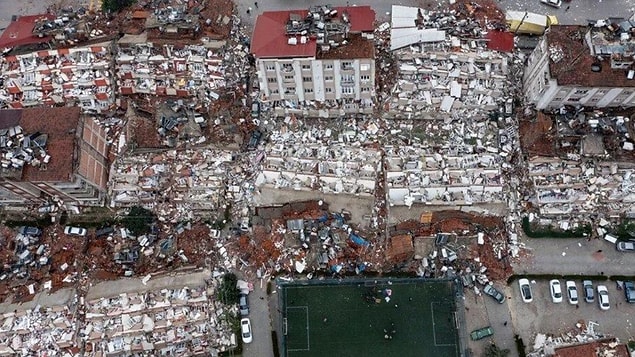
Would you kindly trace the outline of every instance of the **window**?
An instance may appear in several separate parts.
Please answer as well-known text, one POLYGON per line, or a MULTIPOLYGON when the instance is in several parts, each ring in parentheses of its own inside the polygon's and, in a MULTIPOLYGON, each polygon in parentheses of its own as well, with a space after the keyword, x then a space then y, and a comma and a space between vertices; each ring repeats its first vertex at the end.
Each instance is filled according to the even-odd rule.
POLYGON ((282 67, 283 71, 287 72, 291 72, 293 71, 293 67, 292 64, 288 63, 284 63, 286 64, 282 64, 282 67))
POLYGON ((333 81, 333 76, 326 76, 324 77, 325 81, 333 81))
POLYGON ((370 65, 368 64, 361 64, 360 66, 360 70, 362 71, 366 71, 370 70, 370 65))
POLYGON ((325 92, 328 93, 332 93, 332 88, 325 88, 325 92))
POLYGON ((311 66, 310 68, 310 65, 306 64, 303 64, 301 68, 303 69, 301 70, 310 70, 311 66))
POLYGON ((266 72, 267 71, 275 71, 275 64, 269 64, 265 65, 266 72))
POLYGON ((285 89, 285 94, 295 94, 296 92, 296 91, 295 87, 289 87, 285 89))
POLYGON ((588 90, 577 90, 576 89, 575 94, 587 94, 588 92, 588 90))
POLYGON ((272 95, 276 95, 279 94, 279 90, 277 89, 272 89, 271 92, 272 95))
POLYGON ((305 88, 304 91, 304 93, 313 93, 313 88, 305 88))
POLYGON ((369 81, 370 79, 370 75, 361 75, 360 78, 363 81, 369 81))
POLYGON ((333 68, 333 64, 325 64, 324 67, 326 70, 332 70, 333 68))
POLYGON ((344 82, 354 82, 354 76, 352 75, 342 75, 341 77, 341 81, 344 82))
POLYGON ((362 87, 361 90, 361 92, 370 92, 370 88, 368 87, 362 87))
POLYGON ((312 82, 312 77, 303 77, 303 82, 312 82))
POLYGON ((345 94, 352 94, 353 92, 353 87, 343 86, 342 89, 342 93, 345 94))
POLYGON ((275 83, 277 82, 277 78, 273 77, 275 78, 267 78, 267 82, 270 83, 275 83))
POLYGON ((343 63, 342 61, 341 67, 342 65, 342 69, 352 69, 352 62, 348 61, 344 61, 343 63))
POLYGON ((294 76, 292 75, 285 75, 284 78, 286 80, 293 80, 294 78, 294 76))

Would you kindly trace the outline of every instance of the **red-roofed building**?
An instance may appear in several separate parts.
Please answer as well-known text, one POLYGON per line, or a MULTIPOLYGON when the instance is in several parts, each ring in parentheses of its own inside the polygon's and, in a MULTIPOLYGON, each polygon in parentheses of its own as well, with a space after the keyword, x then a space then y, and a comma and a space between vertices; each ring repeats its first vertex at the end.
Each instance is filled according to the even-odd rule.
POLYGON ((368 6, 339 7, 323 6, 313 6, 309 10, 271 11, 265 12, 257 18, 251 44, 251 51, 256 59, 261 91, 265 99, 275 102, 282 101, 299 105, 305 101, 328 102, 334 104, 341 100, 344 110, 358 112, 360 108, 371 108, 375 84, 375 68, 373 36, 375 16, 374 10, 368 6))
POLYGON ((42 15, 20 16, 17 20, 10 23, 9 25, 0 36, 0 49, 9 48, 14 48, 22 46, 34 45, 47 42, 51 40, 51 37, 40 37, 33 33, 36 22, 45 19, 51 20, 55 18, 52 14, 44 14, 42 15))
MULTIPOLYGON (((94 119, 81 115, 79 107, 60 107, 58 108, 40 108, 0 110, 0 141, 13 143, 14 155, 13 160, 0 160, 0 204, 41 204, 49 201, 54 197, 64 202, 79 205, 103 205, 107 185, 109 168, 108 154, 109 146, 105 131, 94 119)), ((8 152, 12 147, 4 147, 1 152, 8 152)))
POLYGON ((635 42, 630 34, 635 28, 631 26, 629 21, 615 21, 611 27, 606 26, 594 27, 571 25, 555 25, 550 27, 528 59, 524 76, 524 91, 528 101, 535 104, 537 109, 552 109, 567 105, 594 107, 635 107, 635 42))

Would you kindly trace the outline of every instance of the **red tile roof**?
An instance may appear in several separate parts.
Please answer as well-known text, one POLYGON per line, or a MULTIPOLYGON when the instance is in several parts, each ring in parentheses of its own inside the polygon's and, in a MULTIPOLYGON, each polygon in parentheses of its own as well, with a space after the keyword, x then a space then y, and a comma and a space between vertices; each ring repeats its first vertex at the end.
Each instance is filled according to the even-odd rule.
POLYGON ((49 14, 41 14, 43 15, 22 16, 18 17, 16 21, 11 22, 9 25, 0 36, 0 48, 10 48, 23 45, 35 44, 48 42, 51 38, 50 36, 41 38, 36 36, 32 33, 35 26, 36 21, 45 18, 50 19, 54 19, 54 16, 49 14))
POLYGON ((601 62, 601 72, 595 72, 591 71, 591 66, 598 61, 592 55, 589 47, 584 40, 586 34, 589 28, 585 26, 571 25, 556 25, 550 27, 550 30, 545 34, 548 48, 561 48, 562 58, 557 62, 549 61, 549 67, 552 78, 556 79, 559 85, 573 85, 589 87, 635 87, 635 80, 627 80, 628 69, 611 69, 609 61, 605 61, 601 62))
POLYGON ((488 41, 487 46, 489 49, 494 50, 506 52, 512 52, 514 48, 514 34, 510 32, 502 31, 495 31, 493 30, 488 32, 487 37, 488 41))
POLYGON ((26 164, 22 173, 22 181, 66 181, 72 179, 73 171, 73 149, 76 141, 75 134, 80 118, 80 107, 63 107, 61 108, 37 108, 18 110, 0 110, 0 128, 7 128, 15 125, 15 117, 19 114, 19 125, 23 128, 25 133, 33 133, 40 132, 48 135, 46 153, 52 157, 45 171, 26 164))
MULTIPOLYGON (((306 44, 289 45, 286 33, 286 24, 289 19, 290 14, 297 14, 304 18, 308 14, 308 10, 293 10, 289 11, 267 11, 257 17, 251 44, 251 52, 258 58, 310 57, 315 56, 317 47, 315 39, 308 39, 306 44)), ((370 32, 374 31, 375 11, 369 6, 358 6, 354 7, 333 7, 338 13, 338 18, 344 11, 348 12, 351 24, 350 32, 354 33, 363 32, 370 32)))

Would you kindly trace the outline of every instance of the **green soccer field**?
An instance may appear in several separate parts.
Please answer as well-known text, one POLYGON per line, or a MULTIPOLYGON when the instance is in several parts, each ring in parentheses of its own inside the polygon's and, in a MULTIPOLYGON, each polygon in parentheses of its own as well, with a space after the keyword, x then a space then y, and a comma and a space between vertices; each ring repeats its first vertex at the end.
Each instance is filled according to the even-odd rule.
POLYGON ((282 289, 284 346, 286 356, 293 357, 323 356, 332 357, 384 356, 453 357, 459 356, 458 330, 455 326, 455 311, 454 288, 452 282, 411 282, 395 282, 379 281, 375 285, 372 281, 359 283, 334 282, 323 285, 283 285, 282 289), (387 288, 391 290, 390 301, 386 302, 387 288))

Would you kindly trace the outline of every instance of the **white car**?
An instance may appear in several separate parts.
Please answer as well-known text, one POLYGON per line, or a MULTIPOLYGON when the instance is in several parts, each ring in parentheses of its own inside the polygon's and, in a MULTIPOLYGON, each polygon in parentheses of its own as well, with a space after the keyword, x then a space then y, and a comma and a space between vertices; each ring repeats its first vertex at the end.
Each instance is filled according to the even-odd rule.
POLYGON ((525 278, 521 278, 523 279, 519 279, 519 287, 521 295, 523 302, 528 303, 532 302, 533 298, 530 285, 529 284, 529 280, 525 278))
POLYGON ((249 318, 244 318, 240 320, 241 328, 241 333, 242 339, 244 343, 251 343, 253 339, 250 320, 249 318))
POLYGON ((568 296, 569 303, 574 305, 578 304, 579 298, 577 289, 576 285, 574 281, 566 281, 566 288, 568 296))
POLYGON ((563 300, 563 296, 560 283, 559 280, 554 279, 549 282, 550 287, 550 291, 553 303, 561 303, 563 300))
POLYGON ((64 230, 64 233, 68 235, 86 236, 87 232, 88 231, 84 228, 78 227, 66 226, 64 230))
POLYGON ((545 4, 556 8, 560 8, 562 4, 562 0, 541 0, 541 2, 545 4))
POLYGON ((598 285, 597 288, 598 301, 600 309, 603 310, 609 310, 610 308, 609 298, 608 291, 607 287, 604 285, 598 285))

